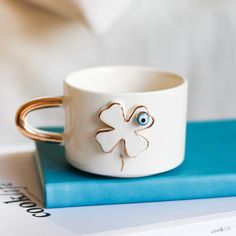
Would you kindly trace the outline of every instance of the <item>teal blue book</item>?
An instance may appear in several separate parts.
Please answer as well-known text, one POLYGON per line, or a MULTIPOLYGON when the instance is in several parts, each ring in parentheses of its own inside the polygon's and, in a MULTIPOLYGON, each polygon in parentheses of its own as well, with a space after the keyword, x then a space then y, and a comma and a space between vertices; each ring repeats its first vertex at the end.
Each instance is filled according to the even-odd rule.
MULTIPOLYGON (((136 178, 118 178, 106 177, 87 173, 79 170, 68 164, 65 158, 65 151, 63 146, 37 142, 37 154, 36 156, 44 194, 45 207, 50 208, 80 206, 106 204, 134 203, 141 202, 179 200, 221 197, 236 196, 236 120, 229 120, 226 121, 191 122, 187 126, 186 155, 184 163, 175 169, 164 173, 146 177, 136 178)), ((51 128, 48 130, 60 131, 60 128, 51 128)))

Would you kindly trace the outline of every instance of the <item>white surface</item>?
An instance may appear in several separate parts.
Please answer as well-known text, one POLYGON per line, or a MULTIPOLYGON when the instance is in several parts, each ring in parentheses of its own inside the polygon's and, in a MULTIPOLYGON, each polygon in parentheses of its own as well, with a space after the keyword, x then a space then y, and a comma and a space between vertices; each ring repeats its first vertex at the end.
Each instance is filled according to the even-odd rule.
MULTIPOLYGON (((25 203, 26 201, 5 204, 6 201, 11 201, 11 197, 17 198, 18 196, 6 192, 0 189, 0 217, 1 221, 0 228, 0 235, 9 236, 15 235, 20 232, 21 235, 72 235, 95 235, 99 236, 118 235, 143 235, 147 236, 151 235, 170 236, 190 236, 206 236, 214 235, 212 232, 223 229, 222 235, 234 236, 236 233, 236 197, 226 198, 199 200, 163 202, 156 203, 134 204, 114 205, 86 207, 80 207, 56 209, 44 209, 44 211, 52 215, 44 218, 37 218, 28 213, 27 209, 19 206, 20 203, 25 203)), ((23 152, 22 149, 18 154, 17 149, 12 149, 13 154, 7 153, 0 155, 0 181, 1 185, 11 182, 13 186, 12 190, 18 189, 30 199, 29 201, 36 203, 38 207, 42 207, 39 200, 41 198, 38 179, 32 153, 27 151, 23 152)))
MULTIPOLYGON (((80 169, 89 172, 104 175, 120 177, 131 177, 144 176, 162 172, 169 170, 179 165, 184 160, 186 120, 187 96, 187 81, 180 76, 167 73, 163 73, 155 69, 139 67, 102 67, 98 68, 87 69, 81 72, 73 73, 66 78, 64 84, 64 91, 65 127, 64 140, 67 158, 70 163, 80 169), (101 110, 109 103, 114 101, 119 102, 124 105, 124 110, 130 115, 134 108, 141 105, 146 107, 155 120, 151 128, 140 131, 141 134, 149 140, 149 147, 144 151, 140 152, 136 158, 124 158, 125 165, 121 172, 121 161, 119 148, 114 149, 112 152, 103 152, 96 140, 95 136, 98 130, 105 126, 98 117, 101 110), (103 91, 88 89, 90 87, 94 88, 93 82, 95 77, 97 83, 111 89, 103 91), (124 92, 116 91, 121 77, 126 82, 122 84, 124 92), (137 92, 132 89, 132 82, 135 78, 137 92), (153 84, 152 90, 143 91, 142 87, 149 87, 153 84), (87 89, 82 86, 80 81, 87 81, 87 89), (159 88, 154 82, 162 84, 159 88)), ((132 148, 128 151, 133 155, 136 154, 137 145, 131 143, 133 138, 129 137, 125 142, 132 148)), ((134 127, 129 125, 122 127, 120 126, 118 130, 122 128, 123 136, 130 134, 129 129, 134 127)), ((143 149, 143 143, 139 143, 138 150, 143 149)))
MULTIPOLYGON (((52 13, 28 4, 24 1, 8 0, 2 0, 0 6, 0 107, 1 120, 0 125, 0 146, 30 142, 17 131, 14 124, 14 115, 17 108, 22 104, 30 99, 40 96, 62 95, 62 81, 65 75, 80 68, 98 65, 117 64, 132 64, 152 66, 164 70, 177 72, 186 75, 189 80, 189 100, 188 119, 227 118, 236 117, 236 73, 235 69, 236 61, 236 1, 232 0, 217 1, 207 0, 168 0, 164 1, 150 0, 135 0, 113 27, 106 34, 98 35, 88 28, 79 20, 68 20, 52 13)), ((47 110, 33 114, 31 118, 35 124, 42 125, 63 124, 63 112, 47 110)))
POLYGON ((88 23, 95 32, 101 33, 105 33, 110 30, 111 30, 115 23, 119 22, 120 18, 122 18, 125 12, 132 6, 133 0, 118 0, 120 1, 114 0, 78 0, 79 5, 83 14, 83 15, 88 23))

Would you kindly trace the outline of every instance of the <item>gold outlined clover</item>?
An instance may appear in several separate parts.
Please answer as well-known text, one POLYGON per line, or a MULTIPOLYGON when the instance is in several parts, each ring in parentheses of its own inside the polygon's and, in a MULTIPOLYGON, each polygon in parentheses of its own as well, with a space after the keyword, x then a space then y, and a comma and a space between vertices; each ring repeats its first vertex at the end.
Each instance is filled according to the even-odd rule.
POLYGON ((124 110, 121 104, 117 102, 113 102, 106 106, 99 114, 100 120, 108 126, 107 128, 99 129, 96 134, 96 140, 99 144, 104 152, 109 153, 113 151, 117 147, 120 142, 123 142, 124 150, 120 155, 122 161, 122 165, 121 170, 123 170, 124 164, 124 157, 137 157, 139 153, 147 149, 149 145, 148 139, 143 136, 139 133, 140 131, 151 127, 154 123, 154 118, 150 114, 145 106, 141 105, 136 106, 128 117, 126 117, 124 110))

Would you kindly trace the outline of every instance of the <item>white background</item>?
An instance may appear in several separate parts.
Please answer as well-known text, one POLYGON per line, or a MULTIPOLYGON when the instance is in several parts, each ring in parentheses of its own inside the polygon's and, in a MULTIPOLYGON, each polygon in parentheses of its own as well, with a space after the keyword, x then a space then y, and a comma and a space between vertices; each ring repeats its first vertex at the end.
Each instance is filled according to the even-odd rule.
MULTIPOLYGON (((62 95, 62 81, 64 76, 74 70, 85 67, 112 64, 124 64, 147 65, 184 74, 189 78, 189 106, 188 119, 208 119, 231 118, 236 117, 236 1, 230 0, 181 0, 177 1, 171 0, 162 1, 156 0, 134 0, 124 12, 109 29, 103 32, 99 32, 83 25, 82 20, 69 20, 43 9, 22 1, 2 0, 0 6, 0 147, 14 144, 31 143, 15 129, 14 116, 17 107, 28 100, 39 96, 62 95)), ((34 124, 63 124, 63 111, 44 111, 33 115, 34 124)))

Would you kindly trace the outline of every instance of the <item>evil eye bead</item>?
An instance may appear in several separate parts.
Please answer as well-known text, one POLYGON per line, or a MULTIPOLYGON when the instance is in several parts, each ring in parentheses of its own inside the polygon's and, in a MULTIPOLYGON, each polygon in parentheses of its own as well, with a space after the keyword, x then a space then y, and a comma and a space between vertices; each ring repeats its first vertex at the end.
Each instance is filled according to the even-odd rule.
POLYGON ((149 123, 150 117, 146 112, 142 112, 138 114, 136 120, 137 124, 143 126, 147 125, 149 123))

